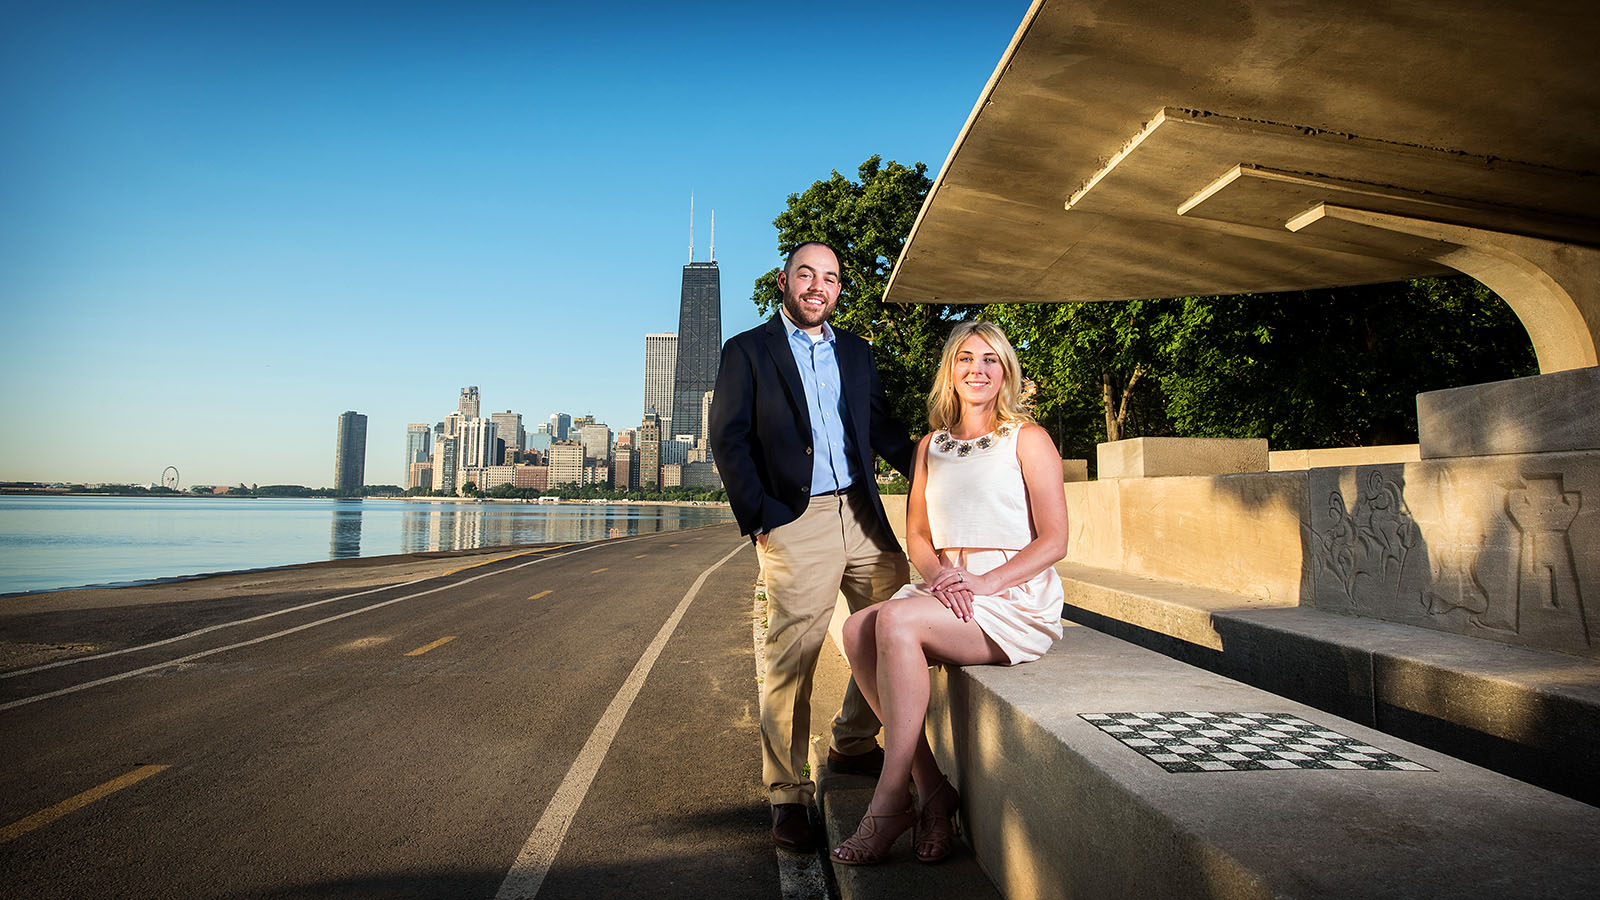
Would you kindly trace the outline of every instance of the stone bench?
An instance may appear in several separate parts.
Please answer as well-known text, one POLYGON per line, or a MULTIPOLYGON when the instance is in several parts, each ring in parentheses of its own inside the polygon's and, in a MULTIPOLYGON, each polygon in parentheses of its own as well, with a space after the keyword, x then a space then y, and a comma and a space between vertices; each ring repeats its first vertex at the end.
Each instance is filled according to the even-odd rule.
POLYGON ((1014 898, 1205 897, 1497 897, 1600 896, 1600 810, 1086 628, 1068 623, 1064 639, 1040 661, 1017 667, 936 668, 928 728, 937 754, 964 794, 962 828, 985 871, 1005 896, 1014 898), (1278 769, 1173 773, 1083 717, 1172 711, 1288 714, 1368 746, 1403 757, 1416 770, 1278 769))
POLYGON ((1600 665, 1588 659, 1339 614, 1064 562, 1056 567, 1065 585, 1069 619, 1210 670, 1593 804, 1600 801, 1600 665))

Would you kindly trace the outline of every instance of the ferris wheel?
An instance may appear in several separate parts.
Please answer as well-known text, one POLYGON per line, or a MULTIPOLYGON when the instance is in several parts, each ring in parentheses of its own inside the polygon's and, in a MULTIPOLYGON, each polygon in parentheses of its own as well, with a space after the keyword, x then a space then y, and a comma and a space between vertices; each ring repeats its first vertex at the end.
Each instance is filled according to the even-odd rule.
POLYGON ((174 466, 168 466, 163 471, 161 478, 161 483, 163 487, 173 490, 178 490, 179 486, 179 474, 178 469, 174 466))

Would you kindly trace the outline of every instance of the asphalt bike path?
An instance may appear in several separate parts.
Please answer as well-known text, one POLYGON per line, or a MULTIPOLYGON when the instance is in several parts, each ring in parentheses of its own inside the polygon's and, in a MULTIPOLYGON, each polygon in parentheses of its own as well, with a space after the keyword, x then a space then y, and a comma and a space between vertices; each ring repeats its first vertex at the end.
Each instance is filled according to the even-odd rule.
POLYGON ((0 679, 0 778, 0 863, 8 897, 454 897, 618 895, 777 897, 779 892, 759 785, 755 684, 748 640, 755 555, 729 525, 500 557, 443 577, 378 590, 132 652, 0 679), (528 858, 543 859, 534 893, 514 893, 527 887, 528 858))

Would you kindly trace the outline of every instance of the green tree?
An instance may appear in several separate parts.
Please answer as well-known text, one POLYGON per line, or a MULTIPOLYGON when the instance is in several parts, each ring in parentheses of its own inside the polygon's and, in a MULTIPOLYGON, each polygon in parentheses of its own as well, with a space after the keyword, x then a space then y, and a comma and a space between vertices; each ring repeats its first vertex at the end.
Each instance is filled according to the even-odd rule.
MULTIPOLYGON (((936 304, 888 305, 883 298, 890 274, 931 185, 923 162, 909 167, 874 155, 860 165, 856 181, 832 171, 831 177, 787 198, 785 209, 773 220, 778 232, 778 253, 785 258, 798 244, 814 240, 826 242, 841 254, 843 292, 830 322, 873 342, 874 356, 886 392, 898 418, 917 432, 926 420, 925 401, 945 338, 954 322, 973 315, 977 307, 936 304)), ((764 315, 774 314, 782 302, 776 279, 780 269, 775 268, 756 279, 752 301, 764 315)))
POLYGON ((1039 384, 1034 410, 1068 456, 1093 458, 1096 442, 1136 436, 1263 437, 1275 449, 1403 443, 1416 440, 1415 395, 1419 392, 1533 374, 1538 368, 1525 329, 1499 297, 1465 276, 1264 295, 1213 296, 1111 303, 996 305, 983 313, 1004 328, 1017 346, 1024 371, 1039 384))
POLYGON ((1264 295, 1186 299, 1155 327, 1161 351, 1160 380, 1166 411, 1177 434, 1265 437, 1277 449, 1413 442, 1417 439, 1416 393, 1535 374, 1538 366, 1526 329, 1499 296, 1469 277, 1415 279, 1409 282, 1264 295))

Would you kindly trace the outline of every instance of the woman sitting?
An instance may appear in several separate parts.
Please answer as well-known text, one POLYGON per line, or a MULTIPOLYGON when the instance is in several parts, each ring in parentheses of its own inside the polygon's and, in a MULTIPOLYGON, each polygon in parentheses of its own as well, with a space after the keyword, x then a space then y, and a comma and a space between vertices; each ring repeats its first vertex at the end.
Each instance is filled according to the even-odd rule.
POLYGON ((983 321, 959 323, 946 343, 928 403, 931 430, 918 446, 907 514, 907 544, 910 561, 928 582, 906 586, 888 601, 853 614, 844 625, 845 648, 857 685, 884 725, 884 766, 859 830, 831 853, 834 861, 852 866, 881 862, 900 833, 914 826, 915 855, 924 862, 937 862, 951 853, 959 796, 938 767, 923 730, 930 690, 929 665, 1017 664, 1039 658, 1061 634, 1062 586, 1053 566, 1066 552, 1067 520, 1060 458, 1049 435, 1022 408, 1019 364, 1014 350, 999 327, 983 321), (913 808, 908 782, 915 783, 922 810, 913 808))

